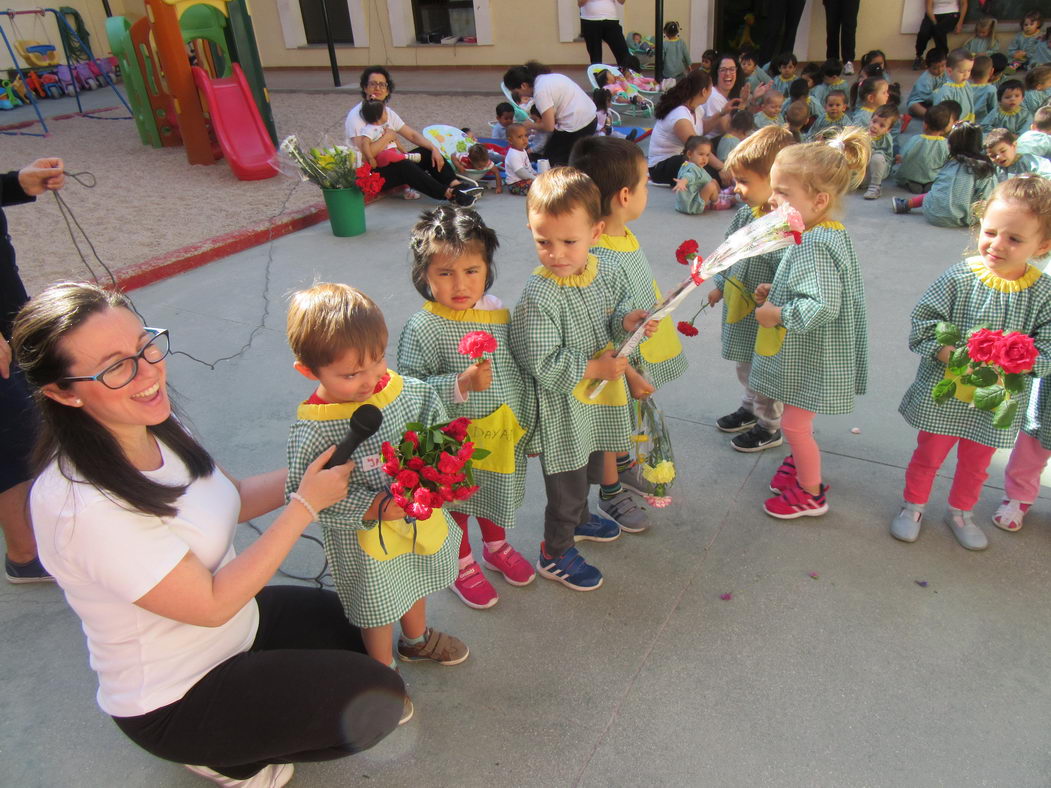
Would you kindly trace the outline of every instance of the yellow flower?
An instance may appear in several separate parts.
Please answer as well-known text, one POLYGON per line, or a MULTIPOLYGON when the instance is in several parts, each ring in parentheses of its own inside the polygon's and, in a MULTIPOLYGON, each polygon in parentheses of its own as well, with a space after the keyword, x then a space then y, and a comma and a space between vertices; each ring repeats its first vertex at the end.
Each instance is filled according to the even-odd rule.
POLYGON ((654 484, 666 484, 675 479, 676 474, 674 464, 670 461, 665 460, 660 462, 655 466, 647 465, 643 467, 642 474, 645 479, 654 484))
POLYGON ((641 443, 645 443, 649 441, 649 437, 644 434, 636 434, 631 437, 633 442, 641 443))
POLYGON ((322 154, 317 156, 316 160, 319 166, 325 169, 333 169, 336 163, 335 158, 332 154, 322 154))

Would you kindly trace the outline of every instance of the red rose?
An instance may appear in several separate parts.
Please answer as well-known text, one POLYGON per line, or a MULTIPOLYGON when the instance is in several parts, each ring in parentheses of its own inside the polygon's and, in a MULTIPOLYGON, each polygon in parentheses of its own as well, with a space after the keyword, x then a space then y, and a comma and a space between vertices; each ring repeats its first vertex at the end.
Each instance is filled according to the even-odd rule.
POLYGON ((404 495, 396 494, 392 496, 392 497, 395 504, 404 511, 406 510, 410 502, 404 495))
POLYGON ((405 491, 404 487, 398 482, 396 481, 390 484, 390 490, 391 494, 395 497, 403 495, 405 491))
POLYGON ((433 512, 431 507, 421 503, 416 502, 408 503, 408 507, 403 507, 408 515, 417 519, 418 520, 427 520, 432 516, 433 512))
POLYGON ((396 477, 396 482, 406 489, 410 489, 416 487, 419 483, 419 478, 417 474, 410 470, 402 470, 396 477))
POLYGON ((400 464, 395 460, 383 464, 382 469, 386 474, 392 477, 396 477, 401 470, 400 464))
POLYGON ((447 425, 442 431, 460 443, 465 440, 467 436, 467 428, 471 421, 463 416, 454 420, 447 425))
POLYGON ((447 485, 443 485, 439 487, 438 492, 443 502, 448 502, 454 500, 453 489, 447 485))
POLYGON ((973 360, 979 362, 988 362, 992 361, 997 343, 1002 339, 1003 332, 999 330, 994 331, 986 329, 981 329, 973 334, 967 341, 968 353, 973 360))
POLYGON ((476 485, 471 486, 465 485, 456 488, 453 490, 454 498, 459 501, 468 499, 478 491, 479 487, 476 485))
POLYGON ((409 469, 417 472, 421 470, 425 465, 424 461, 419 457, 411 457, 406 464, 409 469))
POLYGON ((446 474, 457 473, 465 462, 446 452, 442 452, 438 461, 438 468, 441 473, 446 474))
POLYGON ((678 262, 684 265, 689 265, 691 261, 689 256, 696 255, 699 249, 699 245, 696 241, 691 239, 683 242, 677 249, 675 255, 678 262))
POLYGON ((461 354, 466 355, 473 359, 478 359, 485 353, 494 353, 498 346, 497 340, 491 335, 484 331, 475 331, 464 335, 459 344, 458 351, 461 354))
POLYGON ((471 458, 474 452, 475 444, 470 441, 463 442, 463 444, 457 455, 460 460, 465 461, 471 458))
POLYGON ((993 362, 1002 367, 1006 373, 1014 374, 1031 371, 1038 356, 1034 341, 1030 336, 1021 333, 1011 332, 1002 337, 995 347, 993 358, 993 362))
POLYGON ((684 321, 680 321, 677 325, 677 330, 682 334, 689 337, 697 336, 699 334, 699 330, 691 323, 684 321))
POLYGON ((420 475, 426 480, 438 483, 439 473, 433 466, 426 466, 420 469, 420 475))
POLYGON ((405 432, 403 438, 403 442, 407 441, 412 444, 414 448, 419 449, 419 438, 416 432, 411 430, 405 432))

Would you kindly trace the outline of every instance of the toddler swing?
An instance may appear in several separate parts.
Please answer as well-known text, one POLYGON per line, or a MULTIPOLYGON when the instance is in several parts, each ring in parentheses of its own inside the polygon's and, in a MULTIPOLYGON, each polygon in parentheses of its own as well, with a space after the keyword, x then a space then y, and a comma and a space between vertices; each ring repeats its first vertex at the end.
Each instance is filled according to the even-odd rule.
MULTIPOLYGON (((435 144, 446 160, 448 165, 458 172, 457 168, 453 166, 453 156, 461 156, 467 154, 469 148, 478 141, 470 137, 461 129, 443 124, 435 124, 425 127, 422 131, 423 136, 435 144)), ((476 181, 483 179, 487 176, 488 170, 477 170, 465 167, 462 172, 465 176, 476 181)))
POLYGON ((50 37, 43 23, 44 10, 35 11, 34 34, 37 26, 42 31, 47 42, 46 44, 37 39, 24 38, 13 15, 9 15, 9 21, 15 37, 12 42, 16 51, 26 64, 32 68, 44 68, 53 67, 59 63, 59 55, 57 49, 51 42, 50 37))
POLYGON ((522 123, 530 120, 530 116, 529 112, 534 103, 532 97, 526 102, 522 104, 516 102, 511 92, 501 80, 500 86, 504 95, 514 108, 514 119, 516 123, 522 123))

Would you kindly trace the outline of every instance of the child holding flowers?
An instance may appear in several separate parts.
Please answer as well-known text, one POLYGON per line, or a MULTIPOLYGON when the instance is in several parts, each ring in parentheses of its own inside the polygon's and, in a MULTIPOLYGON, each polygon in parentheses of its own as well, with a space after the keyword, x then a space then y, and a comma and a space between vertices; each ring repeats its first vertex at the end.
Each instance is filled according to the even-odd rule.
POLYGON ((764 503, 766 514, 782 519, 822 515, 828 511, 819 448, 813 436, 813 419, 817 413, 835 414, 852 412, 855 395, 865 393, 868 367, 867 322, 863 283, 851 239, 842 223, 830 219, 845 193, 859 184, 866 171, 870 154, 870 140, 867 130, 851 126, 822 141, 785 147, 777 155, 770 173, 773 205, 788 204, 800 214, 805 226, 800 245, 788 248, 771 282, 760 284, 755 290, 757 334, 749 385, 756 393, 784 403, 782 430, 792 450, 773 477, 770 488, 778 494, 764 503))
POLYGON ((1043 384, 1042 378, 1033 382, 1032 400, 1004 473, 1005 496, 992 519, 994 524, 1005 531, 1015 532, 1021 529, 1025 515, 1039 495, 1041 475, 1051 455, 1051 385, 1043 384))
POLYGON ((288 478, 285 494, 295 490, 306 468, 324 449, 343 440, 354 412, 366 402, 382 410, 383 425, 351 454, 357 465, 351 475, 346 498, 317 514, 336 590, 349 620, 360 628, 368 655, 393 668, 392 623, 401 621, 398 655, 403 661, 432 660, 448 666, 466 661, 470 651, 460 640, 427 627, 425 597, 455 581, 458 539, 450 537, 449 521, 443 508, 435 508, 429 518, 410 521, 388 488, 390 478, 381 461, 394 462, 393 451, 385 442, 401 443, 408 423, 431 425, 445 421, 446 413, 436 392, 429 385, 386 369, 387 328, 382 313, 370 298, 348 285, 321 283, 292 295, 287 322, 287 335, 298 373, 318 384, 314 393, 300 405, 288 439, 288 478))
POLYGON ((407 322, 399 339, 398 368, 404 374, 418 378, 434 386, 451 416, 471 418, 468 434, 473 443, 491 454, 475 463, 471 472, 481 491, 467 500, 450 503, 451 515, 460 528, 459 573, 451 589, 469 608, 486 609, 495 605, 500 598, 472 555, 468 531, 469 517, 476 517, 482 535, 482 566, 500 573, 511 586, 529 585, 536 575, 531 565, 506 540, 506 528, 512 527, 524 496, 526 467, 526 435, 535 425, 535 397, 531 381, 525 377, 511 355, 509 341, 510 314, 488 290, 495 278, 494 254, 498 246, 497 234, 471 209, 442 206, 424 213, 410 233, 413 284, 426 302, 407 322))
MULTIPOLYGON (((729 433, 739 433, 731 441, 731 446, 740 452, 756 452, 782 445, 781 427, 782 403, 753 391, 748 384, 758 326, 753 313, 756 305, 751 293, 762 283, 772 281, 784 251, 778 251, 745 259, 714 277, 715 287, 708 294, 709 305, 723 300, 722 334, 722 357, 736 363, 737 377, 744 389, 744 395, 737 410, 716 420, 717 429, 729 433)), ((768 203, 771 196, 770 171, 778 152, 796 142, 793 136, 785 127, 771 126, 759 130, 735 149, 725 163, 735 180, 735 191, 746 204, 738 210, 724 237, 728 237, 769 211, 768 203)))
POLYGON ((939 336, 939 323, 949 323, 963 332, 980 325, 990 329, 971 335, 964 354, 977 362, 994 360, 1007 372, 1018 373, 1033 361, 1032 375, 1041 377, 1051 371, 1051 284, 1030 261, 1051 251, 1051 184, 1038 176, 1026 175, 1004 181, 995 188, 982 213, 977 256, 955 264, 931 284, 913 312, 909 345, 921 358, 916 378, 905 394, 898 410, 918 432, 917 447, 906 470, 903 507, 890 525, 891 536, 910 543, 919 537, 922 518, 936 473, 953 446, 957 446, 957 464, 950 493, 946 523, 961 546, 971 550, 985 549, 989 541, 971 517, 995 449, 1012 447, 1028 395, 1030 377, 1015 379, 1017 409, 999 429, 993 415, 978 407, 977 394, 985 393, 953 375, 953 368, 970 364, 969 359, 960 360, 954 337, 939 336), (1038 357, 1030 358, 1025 353, 1028 336, 1033 336, 1038 357))

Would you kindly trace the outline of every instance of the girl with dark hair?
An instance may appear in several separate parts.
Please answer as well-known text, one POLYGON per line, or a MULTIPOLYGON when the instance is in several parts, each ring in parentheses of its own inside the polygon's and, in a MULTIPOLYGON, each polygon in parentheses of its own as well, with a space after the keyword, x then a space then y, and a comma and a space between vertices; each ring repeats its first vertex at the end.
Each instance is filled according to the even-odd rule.
POLYGON ((698 134, 694 112, 708 100, 712 92, 712 83, 708 73, 699 68, 688 74, 660 97, 655 109, 656 121, 650 141, 648 159, 650 177, 655 183, 672 184, 685 160, 683 149, 688 140, 698 134))
POLYGON ((24 306, 15 321, 12 344, 43 416, 34 462, 38 475, 29 495, 32 521, 42 559, 82 621, 93 666, 99 677, 98 703, 126 735, 149 752, 223 785, 283 785, 292 777, 292 761, 332 760, 371 747, 408 716, 403 682, 395 672, 365 655, 360 631, 348 624, 335 593, 291 586, 265 586, 317 513, 345 497, 351 463, 324 470, 331 448, 317 458, 289 502, 261 537, 238 557, 231 546, 236 523, 282 507, 285 469, 237 481, 226 474, 172 413, 166 382, 167 330, 144 327, 123 295, 92 285, 65 283, 50 287, 24 306))
POLYGON ((596 107, 590 97, 571 79, 562 74, 552 73, 548 67, 535 61, 530 61, 525 64, 509 68, 504 74, 503 82, 509 91, 515 91, 524 99, 531 99, 541 119, 523 124, 527 130, 536 130, 552 134, 541 156, 549 161, 552 167, 568 164, 570 151, 578 138, 594 135, 597 125, 596 107))
MULTIPOLYGON (((394 161, 375 169, 385 180, 384 188, 389 190, 401 186, 409 187, 405 194, 406 199, 415 199, 420 191, 435 200, 450 200, 462 205, 472 205, 481 189, 478 184, 463 176, 458 177, 451 167, 447 166, 443 155, 437 147, 416 130, 408 126, 392 108, 387 106, 386 132, 377 142, 382 143, 381 149, 400 136, 417 146, 408 153, 420 154, 420 163, 409 160, 394 161)), ((360 116, 363 100, 376 100, 387 103, 394 90, 394 82, 388 70, 381 66, 369 66, 364 70, 360 79, 362 100, 350 110, 345 121, 345 133, 348 141, 358 149, 363 151, 368 140, 362 131, 369 124, 360 116)))

